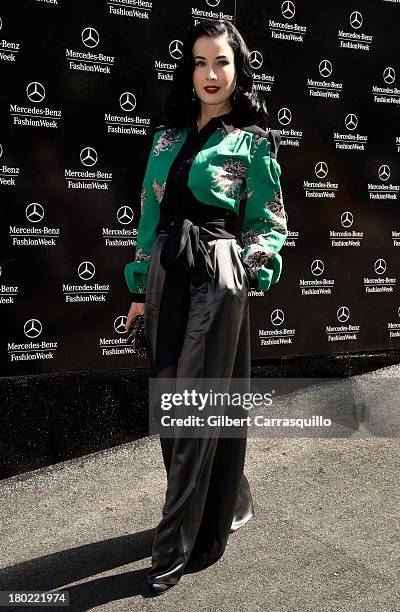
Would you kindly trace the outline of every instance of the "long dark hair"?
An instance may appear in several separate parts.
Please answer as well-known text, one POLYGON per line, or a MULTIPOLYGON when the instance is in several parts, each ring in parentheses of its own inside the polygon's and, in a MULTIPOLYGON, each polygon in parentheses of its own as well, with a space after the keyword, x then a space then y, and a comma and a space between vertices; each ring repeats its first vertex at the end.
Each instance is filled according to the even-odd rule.
POLYGON ((200 100, 196 95, 193 100, 193 72, 195 65, 193 54, 193 46, 198 38, 205 35, 214 37, 228 33, 228 42, 233 50, 237 77, 235 89, 231 97, 231 103, 237 127, 255 124, 265 129, 269 116, 265 102, 254 88, 252 70, 250 62, 250 52, 238 30, 229 20, 203 20, 202 22, 189 28, 183 46, 183 56, 175 68, 172 88, 165 101, 161 122, 169 127, 181 128, 187 126, 193 118, 198 116, 201 107, 200 100))

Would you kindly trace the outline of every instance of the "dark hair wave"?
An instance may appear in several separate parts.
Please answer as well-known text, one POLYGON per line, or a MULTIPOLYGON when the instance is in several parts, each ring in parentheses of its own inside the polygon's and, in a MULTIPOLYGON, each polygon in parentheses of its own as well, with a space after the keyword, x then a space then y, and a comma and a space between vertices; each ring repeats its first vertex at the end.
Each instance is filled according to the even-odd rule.
POLYGON ((237 77, 235 90, 230 99, 237 127, 255 124, 265 129, 268 121, 269 116, 265 102, 254 88, 252 68, 250 62, 250 52, 239 31, 229 20, 203 20, 202 22, 189 28, 183 46, 183 55, 176 67, 174 73, 173 85, 165 100, 161 119, 162 123, 169 127, 179 128, 187 126, 193 118, 198 116, 200 111, 200 101, 197 95, 193 101, 193 72, 195 65, 193 54, 193 46, 198 38, 205 35, 214 37, 228 33, 228 42, 233 50, 237 77))

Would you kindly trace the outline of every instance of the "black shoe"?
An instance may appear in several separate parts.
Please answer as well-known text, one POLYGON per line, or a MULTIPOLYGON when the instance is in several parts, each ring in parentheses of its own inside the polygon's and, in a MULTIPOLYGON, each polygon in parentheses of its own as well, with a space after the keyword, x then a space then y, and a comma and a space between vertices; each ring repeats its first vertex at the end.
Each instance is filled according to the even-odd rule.
POLYGON ((151 594, 155 595, 159 595, 163 593, 173 586, 176 586, 173 584, 168 584, 160 582, 149 582, 148 585, 151 594))

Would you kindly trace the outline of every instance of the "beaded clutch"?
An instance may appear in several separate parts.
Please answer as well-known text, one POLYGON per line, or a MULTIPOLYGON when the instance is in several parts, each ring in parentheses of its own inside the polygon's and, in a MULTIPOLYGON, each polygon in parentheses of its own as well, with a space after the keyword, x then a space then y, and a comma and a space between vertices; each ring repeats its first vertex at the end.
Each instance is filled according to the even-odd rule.
POLYGON ((147 351, 144 329, 144 315, 137 315, 134 320, 128 331, 128 334, 126 340, 126 344, 131 344, 136 355, 144 358, 148 356, 147 351))

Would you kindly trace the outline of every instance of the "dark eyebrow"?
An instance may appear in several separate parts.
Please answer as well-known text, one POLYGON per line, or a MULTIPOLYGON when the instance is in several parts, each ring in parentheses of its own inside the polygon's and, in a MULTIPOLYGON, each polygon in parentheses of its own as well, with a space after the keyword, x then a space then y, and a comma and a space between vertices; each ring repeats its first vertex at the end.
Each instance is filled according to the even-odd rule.
MULTIPOLYGON (((216 59, 224 58, 226 59, 230 59, 226 57, 228 56, 222 55, 218 56, 217 55, 216 59)), ((194 59, 198 59, 196 58, 202 59, 206 59, 205 57, 201 56, 195 56, 194 59)))

